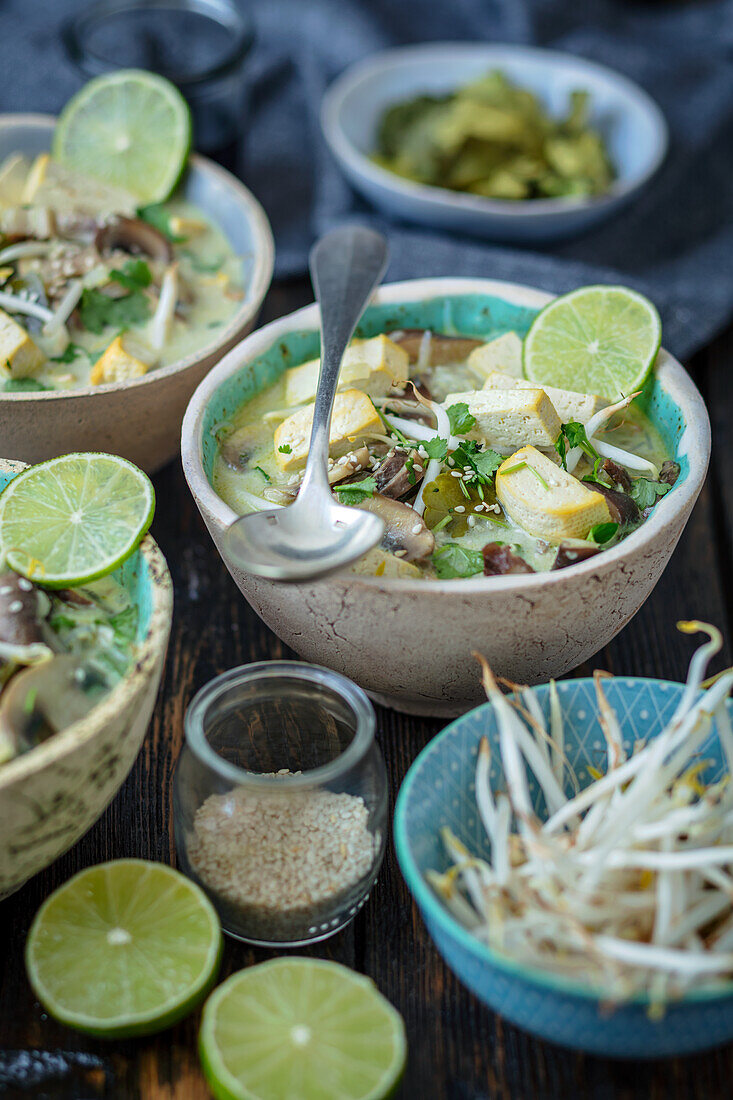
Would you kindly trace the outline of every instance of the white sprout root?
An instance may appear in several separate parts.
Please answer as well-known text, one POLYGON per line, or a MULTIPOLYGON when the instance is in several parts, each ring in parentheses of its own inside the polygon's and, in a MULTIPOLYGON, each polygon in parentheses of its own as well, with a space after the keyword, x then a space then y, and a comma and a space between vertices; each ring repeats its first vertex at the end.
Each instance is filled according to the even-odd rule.
POLYGON ((656 738, 630 747, 623 742, 621 725, 603 690, 610 677, 596 673, 597 714, 604 745, 590 769, 590 783, 580 792, 568 761, 561 701, 554 683, 550 685, 549 720, 526 688, 509 685, 513 694, 504 695, 485 660, 480 657, 483 683, 497 719, 503 790, 492 785, 490 744, 485 737, 479 746, 475 782, 477 808, 490 844, 490 859, 475 858, 447 828, 440 832, 451 866, 446 873, 428 872, 427 879, 455 918, 490 948, 527 964, 578 980, 612 1003, 639 994, 649 996, 650 1012, 658 1013, 662 1003, 702 987, 713 988, 733 979, 733 733, 726 702, 733 685, 733 668, 704 683, 708 661, 722 646, 720 631, 701 622, 677 624, 684 633, 705 632, 709 638, 692 657, 685 689, 674 715, 656 738), (718 739, 727 774, 705 783, 707 748, 718 739), (532 799, 533 788, 541 794, 545 818, 539 816, 532 799))

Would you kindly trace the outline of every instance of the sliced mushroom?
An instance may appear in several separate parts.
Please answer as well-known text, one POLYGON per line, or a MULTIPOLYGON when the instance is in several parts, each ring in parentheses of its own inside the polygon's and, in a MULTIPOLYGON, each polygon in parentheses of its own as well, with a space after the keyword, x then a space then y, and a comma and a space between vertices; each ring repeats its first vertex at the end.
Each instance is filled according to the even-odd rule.
POLYGON ((484 575, 491 576, 518 574, 531 574, 536 571, 520 556, 514 553, 509 546, 494 542, 484 546, 482 552, 484 563, 484 575))
POLYGON ((233 469, 240 472, 244 471, 261 441, 260 424, 248 424, 236 430, 221 441, 220 448, 220 455, 224 462, 233 469))
POLYGON ((329 484, 333 485, 362 473, 370 464, 370 455, 368 447, 362 446, 338 459, 329 467, 328 476, 329 484))
POLYGON ((171 244, 161 232, 149 223, 137 218, 117 217, 100 228, 95 237, 95 244, 99 252, 103 254, 119 249, 135 255, 146 255, 167 265, 173 261, 174 255, 171 244))
POLYGON ((601 467, 603 471, 610 479, 613 484, 618 487, 624 492, 628 493, 631 489, 631 478, 627 471, 621 466, 611 459, 605 459, 601 467))
POLYGON ((380 464, 373 472, 378 491, 381 495, 395 499, 400 499, 406 496, 415 489, 423 478, 427 461, 423 461, 416 450, 411 451, 409 455, 401 451, 392 450, 385 457, 380 464))
POLYGON ((592 490, 600 493, 606 498, 612 520, 621 525, 633 525, 641 521, 641 514, 637 504, 627 493, 609 488, 599 483, 595 482, 587 486, 592 490))
POLYGON ((42 643, 44 639, 42 621, 48 610, 46 597, 36 589, 30 581, 13 572, 8 571, 0 575, 0 643, 23 646, 29 646, 35 643, 42 643))
MULTIPOLYGON (((430 356, 428 366, 437 366, 452 362, 465 360, 473 349, 482 345, 484 341, 466 337, 449 335, 438 333, 431 333, 429 347, 430 356)), ((426 330, 414 328, 393 331, 387 334, 389 338, 407 351, 411 363, 417 363, 426 330)))
POLYGON ((679 477, 681 470, 680 464, 672 460, 665 460, 662 465, 660 470, 659 479, 661 483, 667 484, 671 487, 675 485, 679 477))
POLYGON ((597 545, 583 540, 564 540, 559 546, 552 570, 562 569, 586 560, 600 553, 601 548, 597 545))
POLYGON ((0 698, 0 762, 4 762, 25 751, 84 717, 98 701, 100 692, 95 690, 96 684, 79 664, 78 658, 70 655, 62 655, 18 673, 5 688, 0 698))
POLYGON ((381 544, 384 549, 407 561, 421 561, 429 557, 434 548, 435 542, 434 536, 425 524, 421 516, 407 504, 382 495, 377 494, 356 506, 380 515, 385 524, 385 532, 381 544))

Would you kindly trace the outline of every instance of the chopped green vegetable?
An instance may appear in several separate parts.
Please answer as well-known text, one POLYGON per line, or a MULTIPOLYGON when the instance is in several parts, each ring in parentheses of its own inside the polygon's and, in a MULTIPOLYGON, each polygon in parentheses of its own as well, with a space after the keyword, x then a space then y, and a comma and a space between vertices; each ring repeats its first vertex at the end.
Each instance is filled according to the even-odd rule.
POLYGON ((122 269, 111 269, 110 274, 110 279, 130 290, 142 289, 150 285, 152 281, 152 276, 148 264, 140 259, 132 259, 125 262, 122 269))
POLYGON ((264 477, 267 482, 271 482, 271 477, 259 466, 253 467, 264 477))
POLYGON ((49 387, 33 378, 12 378, 6 380, 3 384, 2 389, 6 392, 37 392, 49 390, 49 387))
POLYGON ((369 476, 358 482, 349 483, 344 485, 337 485, 333 486, 333 491, 339 494, 338 498, 340 503, 348 505, 357 505, 367 498, 373 496, 377 489, 375 477, 369 476))
POLYGON ((617 533, 619 529, 619 524, 614 522, 608 522, 599 524, 591 528, 588 534, 588 539, 599 545, 607 544, 617 533))
POLYGON ((278 448, 279 453, 288 454, 292 453, 292 449, 291 445, 286 443, 282 445, 278 448))
POLYGON ((536 468, 529 464, 526 460, 522 460, 509 467, 502 471, 505 474, 510 474, 520 470, 526 468, 530 471, 545 489, 549 491, 550 486, 536 468))
POLYGON ((467 578, 483 572, 483 557, 481 552, 465 548, 454 542, 449 542, 432 554, 432 561, 439 579, 467 578))
POLYGON ((74 343, 70 342, 62 354, 51 359, 52 362, 63 363, 71 363, 74 359, 80 355, 85 354, 85 349, 74 343))
POLYGON ((456 435, 464 434, 469 431, 475 426, 476 420, 474 416, 470 413, 468 405, 463 402, 450 406, 447 410, 447 414, 449 419, 451 434, 456 435))
POLYGON ((492 483, 497 470, 503 461, 503 457, 495 451, 489 448, 483 449, 476 441, 466 440, 453 452, 452 457, 456 467, 471 475, 464 480, 468 484, 486 485, 492 483))
POLYGON ((184 236, 178 235, 173 232, 170 225, 170 219, 171 215, 163 203, 156 203, 142 206, 137 211, 138 217, 147 222, 155 228, 167 238, 171 243, 183 243, 188 239, 184 236))
POLYGON ((670 490, 671 486, 662 482, 649 480, 643 477, 633 478, 631 489, 629 494, 636 503, 641 511, 653 507, 656 503, 657 499, 663 496, 670 490))
POLYGON ((493 71, 443 97, 424 95, 391 105, 380 118, 375 161, 398 175, 422 183, 499 199, 518 200, 549 197, 598 195, 607 191, 615 175, 603 137, 590 123, 590 99, 586 91, 572 91, 566 116, 557 118, 550 115, 542 101, 530 91, 511 82, 501 71, 493 71))
POLYGON ((81 325, 91 333, 100 334, 109 326, 122 329, 147 321, 152 311, 146 295, 140 290, 134 290, 121 298, 111 298, 96 289, 83 289, 79 310, 81 325))
POLYGON ((441 461, 445 460, 447 456, 448 446, 447 440, 440 437, 434 437, 433 439, 426 441, 422 444, 427 454, 429 459, 433 459, 441 461))
POLYGON ((132 604, 122 611, 110 617, 109 622, 114 631, 116 641, 120 644, 133 642, 137 639, 139 615, 138 607, 132 604))
POLYGON ((593 473, 584 480, 598 480, 599 469, 603 460, 588 439, 584 425, 578 422, 570 422, 561 426, 561 432, 555 445, 555 449, 560 457, 563 469, 567 470, 567 450, 580 447, 583 452, 593 463, 593 473))

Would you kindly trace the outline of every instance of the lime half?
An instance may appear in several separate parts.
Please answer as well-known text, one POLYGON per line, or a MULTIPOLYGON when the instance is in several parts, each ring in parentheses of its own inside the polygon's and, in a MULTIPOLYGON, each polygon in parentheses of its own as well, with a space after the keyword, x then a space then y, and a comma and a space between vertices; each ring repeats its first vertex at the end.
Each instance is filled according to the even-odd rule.
POLYGON ((68 454, 28 468, 11 481, 0 494, 0 550, 13 570, 49 588, 67 587, 91 582, 113 571, 134 551, 152 522, 155 500, 153 487, 148 477, 132 463, 117 456, 98 453, 68 454))
POLYGON ((216 911, 201 890, 181 874, 162 864, 131 859, 111 862, 88 868, 67 881, 44 902, 33 921, 26 944, 26 969, 34 993, 51 1015, 68 1026, 100 1037, 119 1038, 152 1033, 166 1028, 192 1011, 213 984, 221 959, 222 935, 216 911))
POLYGON ((524 341, 523 361, 526 379, 560 388, 603 396, 609 400, 617 400, 639 389, 652 369, 661 341, 661 320, 653 304, 641 294, 621 286, 594 285, 581 288, 554 300, 537 315, 524 341))
POLYGON ((407 1051, 403 1019, 367 978, 333 962, 292 956, 273 960, 236 973, 210 996, 204 1008, 200 1038, 200 1051, 205 1077, 216 1100, 381 1100, 393 1091, 403 1071, 407 1051))
POLYGON ((104 74, 90 81, 69 101, 59 117, 53 139, 53 156, 68 167, 111 185, 124 188, 143 203, 159 202, 167 198, 179 180, 187 159, 191 142, 191 119, 187 104, 175 86, 162 77, 146 71, 130 69, 104 74))

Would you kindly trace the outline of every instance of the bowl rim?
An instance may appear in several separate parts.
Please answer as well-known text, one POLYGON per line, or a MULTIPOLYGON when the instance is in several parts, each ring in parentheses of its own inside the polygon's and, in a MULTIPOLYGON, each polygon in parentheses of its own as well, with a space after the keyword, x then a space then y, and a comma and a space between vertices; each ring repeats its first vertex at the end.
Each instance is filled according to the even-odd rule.
MULTIPOLYGON (((151 615, 145 635, 138 644, 134 662, 122 678, 102 700, 84 717, 43 742, 0 767, 0 794, 25 780, 31 775, 61 762, 68 753, 91 741, 101 729, 113 722, 138 694, 158 662, 164 660, 172 621, 173 603, 173 590, 171 577, 164 556, 151 535, 147 533, 137 549, 146 563, 149 573, 152 599, 151 615)), ((0 474, 19 473, 29 464, 0 458, 0 474)))
POLYGON ((350 65, 328 87, 321 104, 320 123, 323 135, 333 154, 351 174, 362 177, 374 186, 394 192, 406 200, 425 202, 467 213, 489 215, 507 220, 528 219, 595 210, 617 203, 645 185, 660 168, 669 150, 669 129, 665 116, 657 103, 639 84, 611 67, 569 52, 507 43, 442 42, 399 47, 379 52, 350 65), (518 200, 496 200, 404 179, 373 162, 350 141, 341 125, 341 111, 345 97, 355 91, 365 82, 386 69, 399 69, 423 61, 437 66, 446 61, 448 52, 468 58, 486 55, 488 65, 494 58, 499 65, 501 56, 518 60, 544 60, 553 64, 559 69, 569 65, 609 81, 634 100, 637 114, 646 116, 654 130, 657 143, 650 145, 648 163, 642 171, 615 179, 604 194, 597 196, 518 200))
MULTIPOLYGON (((507 977, 514 977, 556 993, 595 1002, 608 1000, 608 990, 579 982, 529 964, 522 963, 500 953, 478 940, 450 914, 427 884, 412 855, 407 824, 408 801, 418 773, 439 743, 469 718, 491 710, 493 705, 488 700, 450 722, 419 752, 408 769, 398 791, 393 817, 393 840, 400 870, 408 888, 427 924, 426 914, 441 927, 442 931, 483 965, 488 965, 503 971, 507 977)), ((713 989, 692 991, 668 1003, 669 1008, 719 1000, 733 996, 733 978, 713 989)), ((685 685, 680 682, 651 677, 617 676, 614 681, 634 694, 639 685, 656 685, 660 691, 675 689, 681 694, 685 685)), ((619 1009, 629 1006, 649 1006, 653 1001, 648 994, 638 993, 616 1002, 619 1009)), ((580 688, 594 689, 592 676, 560 681, 559 686, 567 686, 576 691, 580 688)), ((549 684, 545 683, 528 688, 532 692, 549 689, 549 684)), ((729 701, 729 708, 733 713, 733 701, 729 701)), ((434 941, 432 930, 428 929, 430 936, 434 941)))
MULTIPOLYGON (((217 182, 228 191, 228 201, 240 208, 251 229, 253 241, 252 248, 253 265, 243 301, 214 340, 186 356, 165 366, 154 369, 137 378, 95 386, 85 385, 74 389, 11 393, 0 392, 0 401, 19 402, 39 402, 77 399, 140 388, 185 371, 211 356, 231 342, 247 324, 255 320, 273 278, 275 251, 272 230, 264 209, 249 189, 230 172, 203 155, 193 152, 188 157, 188 165, 193 165, 197 171, 217 182)), ((35 128, 39 130, 53 130, 58 117, 50 114, 16 112, 12 113, 0 113, 0 133, 19 128, 35 128)))
MULTIPOLYGON (((621 542, 596 557, 561 570, 540 573, 444 580, 377 577, 339 573, 318 583, 323 584, 348 577, 349 582, 397 593, 449 594, 463 596, 493 591, 528 593, 540 586, 566 585, 585 575, 611 570, 635 552, 643 550, 697 498, 706 475, 711 445, 710 424, 706 406, 695 384, 680 363, 662 347, 653 371, 684 416, 684 429, 680 443, 686 445, 683 453, 691 456, 690 469, 684 482, 659 500, 649 518, 621 542)), ((202 453, 203 422, 207 405, 219 386, 278 341, 284 333, 308 327, 318 329, 318 305, 313 303, 274 321, 247 336, 210 371, 193 393, 182 422, 181 445, 184 474, 197 505, 211 515, 223 529, 239 517, 212 488, 203 468, 202 453)), ((521 284, 486 279, 438 277, 383 284, 372 297, 372 304, 394 304, 477 294, 499 297, 514 305, 540 309, 556 296, 521 284)))

